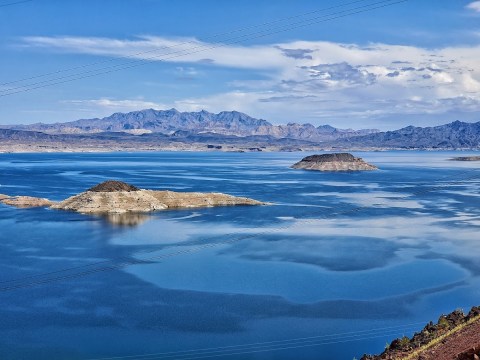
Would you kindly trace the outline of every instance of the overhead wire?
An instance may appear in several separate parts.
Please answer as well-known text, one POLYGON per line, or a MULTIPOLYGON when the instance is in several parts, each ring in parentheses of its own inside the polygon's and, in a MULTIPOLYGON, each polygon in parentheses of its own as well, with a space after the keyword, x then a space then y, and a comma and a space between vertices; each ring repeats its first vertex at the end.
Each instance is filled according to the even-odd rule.
MULTIPOLYGON (((80 73, 64 76, 29 84, 22 86, 0 90, 0 93, 4 91, 8 95, 18 89, 23 89, 27 90, 37 85, 48 84, 44 86, 51 86, 56 84, 50 82, 66 79, 69 81, 77 80, 78 77, 84 75, 92 75, 85 77, 90 77, 121 70, 143 65, 150 64, 152 60, 161 61, 168 60, 201 52, 242 42, 245 37, 252 36, 252 34, 248 34, 224 40, 222 44, 208 45, 199 45, 190 48, 159 55, 138 59, 120 64, 102 68, 90 70, 80 73), (166 55, 171 55, 163 59, 166 55), (135 64, 132 66, 126 66, 131 64, 135 64), (237 39, 234 41, 231 39, 237 39)), ((382 0, 355 8, 341 11, 336 13, 324 15, 320 17, 304 20, 298 23, 290 25, 296 25, 301 24, 306 21, 317 20, 324 17, 335 15, 354 10, 360 9, 374 5, 386 3, 390 3, 394 0, 382 0)), ((273 33, 268 33, 245 39, 250 40, 270 35, 273 33)), ((291 30, 291 28, 281 29, 281 31, 279 32, 291 30)), ((198 44, 197 40, 189 42, 198 44)), ((169 46, 163 48, 169 49, 169 46)), ((302 26, 308 26, 308 24, 302 26)), ((255 36, 257 33, 253 33, 255 36)), ((366 10, 371 10, 370 8, 366 10)))
POLYGON ((350 9, 301 21, 275 31, 255 33, 238 37, 233 41, 229 40, 222 43, 210 45, 201 45, 169 53, 126 62, 122 64, 115 65, 98 69, 89 70, 81 73, 58 77, 53 79, 46 80, 13 88, 8 88, 0 91, 0 97, 4 97, 33 90, 52 86, 111 73, 149 64, 154 60, 161 62, 227 46, 240 43, 247 40, 252 40, 288 31, 295 29, 341 18, 382 8, 409 1, 409 0, 384 0, 350 9))
POLYGON ((13 2, 2 4, 0 4, 0 7, 5 7, 14 5, 24 3, 31 2, 35 0, 22 0, 20 1, 13 2))
POLYGON ((205 355, 216 354, 222 352, 222 355, 228 351, 233 352, 248 349, 259 349, 266 348, 266 351, 269 351, 268 347, 275 347, 289 345, 296 345, 305 343, 321 341, 320 345, 341 339, 347 341, 357 341, 357 337, 376 336, 380 331, 382 336, 387 336, 391 333, 398 333, 402 331, 410 331, 425 323, 420 321, 412 323, 386 327, 373 328, 348 332, 318 335, 314 336, 259 342, 233 345, 216 347, 200 348, 196 349, 175 351, 141 354, 121 356, 91 358, 85 360, 119 360, 136 359, 140 360, 161 359, 168 359, 174 357, 179 357, 205 355))
MULTIPOLYGON (((137 57, 137 56, 159 51, 160 50, 174 48, 189 44, 198 43, 197 39, 196 40, 185 41, 177 44, 167 46, 155 47, 154 49, 133 53, 126 55, 94 62, 78 66, 58 70, 33 76, 6 82, 0 83, 0 86, 3 86, 34 79, 48 76, 70 71, 106 63, 117 61, 123 59, 128 59, 137 57)), ((225 32, 207 36, 200 39, 203 43, 206 40, 212 40, 222 36, 244 31, 250 29, 264 26, 313 14, 358 3, 369 1, 371 0, 357 0, 355 1, 345 2, 337 5, 324 8, 292 16, 282 18, 256 25, 253 25, 240 28, 225 32)), ((34 0, 26 0, 30 2, 34 0)))

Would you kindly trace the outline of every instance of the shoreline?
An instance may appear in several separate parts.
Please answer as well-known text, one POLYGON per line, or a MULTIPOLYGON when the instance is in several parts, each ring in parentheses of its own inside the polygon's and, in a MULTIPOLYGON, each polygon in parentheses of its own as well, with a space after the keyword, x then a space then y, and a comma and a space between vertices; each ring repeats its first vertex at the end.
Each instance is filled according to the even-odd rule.
POLYGON ((331 147, 309 146, 291 148, 283 146, 258 146, 247 144, 244 146, 236 146, 225 144, 217 144, 222 148, 209 147, 204 144, 176 144, 176 146, 142 146, 138 147, 130 146, 81 146, 75 145, 69 146, 65 144, 57 144, 49 146, 45 145, 27 144, 0 144, 0 154, 41 153, 108 153, 131 152, 219 152, 225 153, 230 152, 236 153, 267 152, 337 152, 341 151, 374 152, 399 151, 405 152, 412 151, 440 152, 444 151, 457 152, 469 152, 480 153, 480 148, 400 148, 344 147, 331 147))

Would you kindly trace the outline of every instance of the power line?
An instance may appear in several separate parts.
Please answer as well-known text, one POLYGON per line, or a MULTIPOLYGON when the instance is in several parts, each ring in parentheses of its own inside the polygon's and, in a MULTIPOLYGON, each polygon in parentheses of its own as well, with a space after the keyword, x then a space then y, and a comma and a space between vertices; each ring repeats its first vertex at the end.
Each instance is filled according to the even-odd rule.
POLYGON ((271 35, 281 33, 295 29, 341 18, 378 9, 409 1, 410 0, 398 0, 393 3, 392 0, 384 0, 351 9, 345 10, 335 13, 309 19, 292 24, 279 30, 261 33, 255 33, 248 35, 243 35, 235 40, 213 45, 202 45, 165 54, 132 61, 121 64, 103 68, 86 71, 81 73, 64 76, 27 85, 3 90, 3 94, 0 94, 0 98, 11 95, 30 91, 41 88, 48 87, 65 83, 111 73, 118 71, 149 64, 151 60, 164 61, 226 46, 240 43, 246 40, 252 40, 265 37, 271 35), (172 55, 167 57, 164 55, 172 55))
POLYGON ((167 359, 174 357, 176 359, 196 359, 200 357, 230 356, 237 354, 238 351, 249 351, 245 353, 248 353, 253 350, 258 351, 272 351, 281 350, 286 346, 294 346, 298 347, 309 346, 318 346, 337 343, 364 340, 379 337, 395 335, 401 332, 414 330, 420 325, 425 324, 425 322, 417 322, 415 323, 386 327, 340 333, 306 337, 245 344, 187 350, 134 355, 94 358, 86 360, 117 360, 136 359, 140 360, 167 359))
MULTIPOLYGON (((0 90, 6 94, 0 96, 6 96, 17 93, 45 87, 76 80, 105 74, 117 71, 147 64, 152 60, 164 61, 216 48, 239 43, 245 40, 255 39, 282 32, 288 31, 295 28, 307 26, 320 22, 328 21, 346 16, 372 10, 382 7, 389 6, 401 2, 409 1, 407 0, 398 1, 395 3, 391 3, 392 0, 383 0, 378 2, 369 4, 355 8, 341 11, 339 12, 301 21, 291 25, 303 24, 292 28, 285 28, 279 31, 271 32, 248 38, 244 37, 257 34, 243 35, 239 38, 230 38, 222 44, 213 45, 213 46, 202 45, 165 54, 150 57, 143 59, 137 59, 121 64, 103 68, 91 70, 84 72, 65 76, 43 81, 18 87, 0 90), (313 23, 301 24, 307 21, 317 20, 327 16, 338 15, 343 14, 334 18, 326 19, 321 19, 324 21, 316 21, 313 23), (365 8, 370 7, 368 9, 352 13, 342 14, 346 12, 365 8), (379 4, 386 4, 383 6, 371 8, 372 5, 377 5, 379 4), (56 83, 52 83, 52 81, 68 79, 67 81, 63 81, 56 83), (178 54, 162 59, 161 57, 173 54, 178 54), (125 66, 133 63, 133 66, 125 66), (24 89, 19 91, 13 91, 18 89, 24 89), (190 52, 187 50, 194 50, 196 51, 190 52), (41 86, 35 86, 45 84, 47 85, 41 86), (230 40, 238 39, 234 41, 230 40), (107 71, 105 71, 111 69, 113 70, 107 71)), ((196 43, 198 42, 192 41, 188 43, 196 43)), ((180 47, 180 44, 175 45, 180 47)))
POLYGON ((21 0, 23 1, 18 1, 4 4, 0 4, 0 7, 4 7, 18 4, 30 2, 35 1, 33 0, 21 0))
MULTIPOLYGON (((210 358, 240 355, 267 352, 296 349, 308 347, 312 347, 329 345, 349 342, 356 341, 362 341, 369 340, 377 338, 383 338, 386 336, 395 336, 399 333, 381 333, 383 334, 373 336, 363 337, 352 339, 346 339, 333 341, 329 341, 316 343, 301 344, 299 345, 293 344, 289 346, 285 345, 281 347, 254 349, 227 353, 217 354, 209 354, 205 355, 188 357, 178 358, 175 360, 189 360, 210 358)), ((163 359, 161 358, 151 358, 154 359, 163 359)))
MULTIPOLYGON (((259 32, 231 38, 224 40, 222 44, 210 45, 198 45, 193 47, 159 55, 149 57, 142 59, 136 59, 120 64, 97 69, 90 70, 75 74, 63 76, 17 87, 0 90, 0 92, 6 93, 5 96, 15 93, 14 90, 23 89, 28 92, 33 86, 35 89, 58 84, 51 82, 66 79, 70 79, 67 81, 74 81, 80 79, 104 74, 147 64, 154 60, 163 61, 188 55, 232 44, 237 44, 245 40, 255 39, 277 33, 292 30, 288 27, 278 31, 248 38, 248 36, 256 35, 259 32), (170 56, 162 59, 162 57, 170 55, 170 56), (132 66, 125 66, 130 64, 135 64, 132 66), (45 86, 34 86, 45 84, 45 86), (89 76, 82 77, 82 75, 89 75, 89 76), (188 50, 196 50, 191 52, 188 50)), ((361 9, 375 5, 387 3, 386 5, 392 5, 390 0, 382 0, 377 2, 361 6, 356 8, 345 10, 335 13, 300 21, 290 25, 298 25, 308 21, 317 20, 329 16, 341 14, 349 11, 361 9)), ((186 43, 192 43, 199 44, 195 40, 186 43)), ((298 27, 308 26, 308 23, 298 27)), ((347 16, 352 14, 347 14, 339 17, 347 16)), ((168 49, 171 47, 162 47, 168 49)), ((327 18, 325 21, 331 20, 327 18)), ((175 47, 182 45, 178 44, 175 47)))
MULTIPOLYGON (((195 41, 186 41, 181 43, 170 46, 164 46, 145 51, 134 53, 127 55, 101 61, 94 62, 74 67, 59 70, 34 76, 2 83, 0 83, 0 86, 8 85, 34 79, 78 69, 84 68, 123 59, 135 58, 137 56, 158 51, 164 49, 179 47, 183 45, 198 43, 195 41)), ((221 36, 244 31, 250 29, 269 25, 284 21, 293 19, 317 13, 354 4, 370 0, 357 0, 337 5, 320 9, 288 17, 282 18, 268 22, 263 23, 258 25, 254 25, 235 29, 231 31, 216 34, 205 37, 201 39, 202 41, 215 39, 221 36)), ((30 2, 34 0, 26 0, 30 2)))
MULTIPOLYGON (((150 261, 160 261, 187 254, 197 253, 202 250, 230 244, 268 234, 288 229, 299 225, 299 223, 291 224, 269 229, 259 233, 247 234, 239 237, 211 243, 203 244, 187 249, 165 254, 149 257, 137 259, 123 258, 126 260, 117 264, 112 262, 117 260, 99 262, 91 264, 70 268, 63 269, 48 273, 40 274, 27 277, 3 281, 4 284, 9 283, 14 284, 0 287, 0 292, 4 292, 62 281, 74 279, 94 274, 121 269, 127 266, 144 263, 150 261), (78 269, 85 269, 84 271, 52 277, 42 278, 42 277, 59 274, 78 269), (87 269, 88 267, 112 263, 111 265, 91 269, 87 269)), ((471 169, 463 172, 460 174, 469 174, 474 173, 475 175, 464 177, 430 188, 415 192, 405 197, 416 196, 424 194, 440 188, 480 177, 480 169, 471 169)), ((343 215, 360 212, 370 208, 369 206, 361 206, 335 212, 328 210, 323 210, 320 212, 304 212, 308 215, 316 215, 327 214, 320 218, 327 219, 334 218, 343 215)), ((302 225, 319 220, 319 218, 303 220, 302 225)), ((136 255, 151 253, 159 250, 150 250, 137 253, 136 255)), ((223 236, 238 235, 238 233, 234 233, 223 236)), ((445 178, 441 181, 447 180, 445 178)), ((209 238, 214 240, 215 238, 209 238)))

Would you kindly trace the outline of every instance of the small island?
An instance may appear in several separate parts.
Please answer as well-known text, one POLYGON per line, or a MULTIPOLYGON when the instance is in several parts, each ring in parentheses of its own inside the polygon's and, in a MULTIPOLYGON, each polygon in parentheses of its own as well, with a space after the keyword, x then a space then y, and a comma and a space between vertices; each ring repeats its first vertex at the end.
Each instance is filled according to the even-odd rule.
POLYGON ((480 161, 480 156, 466 156, 464 157, 455 157, 450 159, 450 160, 457 161, 480 161))
POLYGON ((47 199, 24 196, 10 196, 0 194, 0 203, 21 208, 38 207, 48 207, 52 209, 74 211, 89 214, 111 214, 134 213, 144 213, 160 210, 207 207, 239 205, 266 205, 266 203, 243 197, 236 197, 231 195, 220 193, 176 192, 165 190, 152 190, 140 189, 132 185, 119 181, 109 180, 93 187, 81 193, 68 198, 60 202, 54 202, 47 199))
POLYGON ((366 162, 361 158, 354 157, 352 154, 346 153, 332 153, 330 154, 314 155, 308 156, 293 165, 292 168, 297 169, 324 171, 366 171, 377 170, 377 167, 366 162))

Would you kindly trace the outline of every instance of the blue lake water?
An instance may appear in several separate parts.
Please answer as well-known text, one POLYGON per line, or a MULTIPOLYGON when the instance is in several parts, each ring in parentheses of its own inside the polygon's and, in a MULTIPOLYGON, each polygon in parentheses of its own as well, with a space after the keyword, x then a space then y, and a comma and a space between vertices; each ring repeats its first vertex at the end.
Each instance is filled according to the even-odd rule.
POLYGON ((267 207, 229 207, 159 212, 148 215, 108 218, 44 209, 17 209, 0 204, 0 359, 218 359, 352 359, 366 352, 381 352, 388 340, 410 334, 443 313, 480 304, 480 164, 476 162, 454 162, 447 159, 471 153, 411 152, 354 153, 379 167, 380 171, 355 173, 325 173, 293 170, 288 167, 307 153, 196 153, 0 154, 0 193, 64 199, 107 179, 120 179, 142 188, 224 192, 274 203, 267 207))

